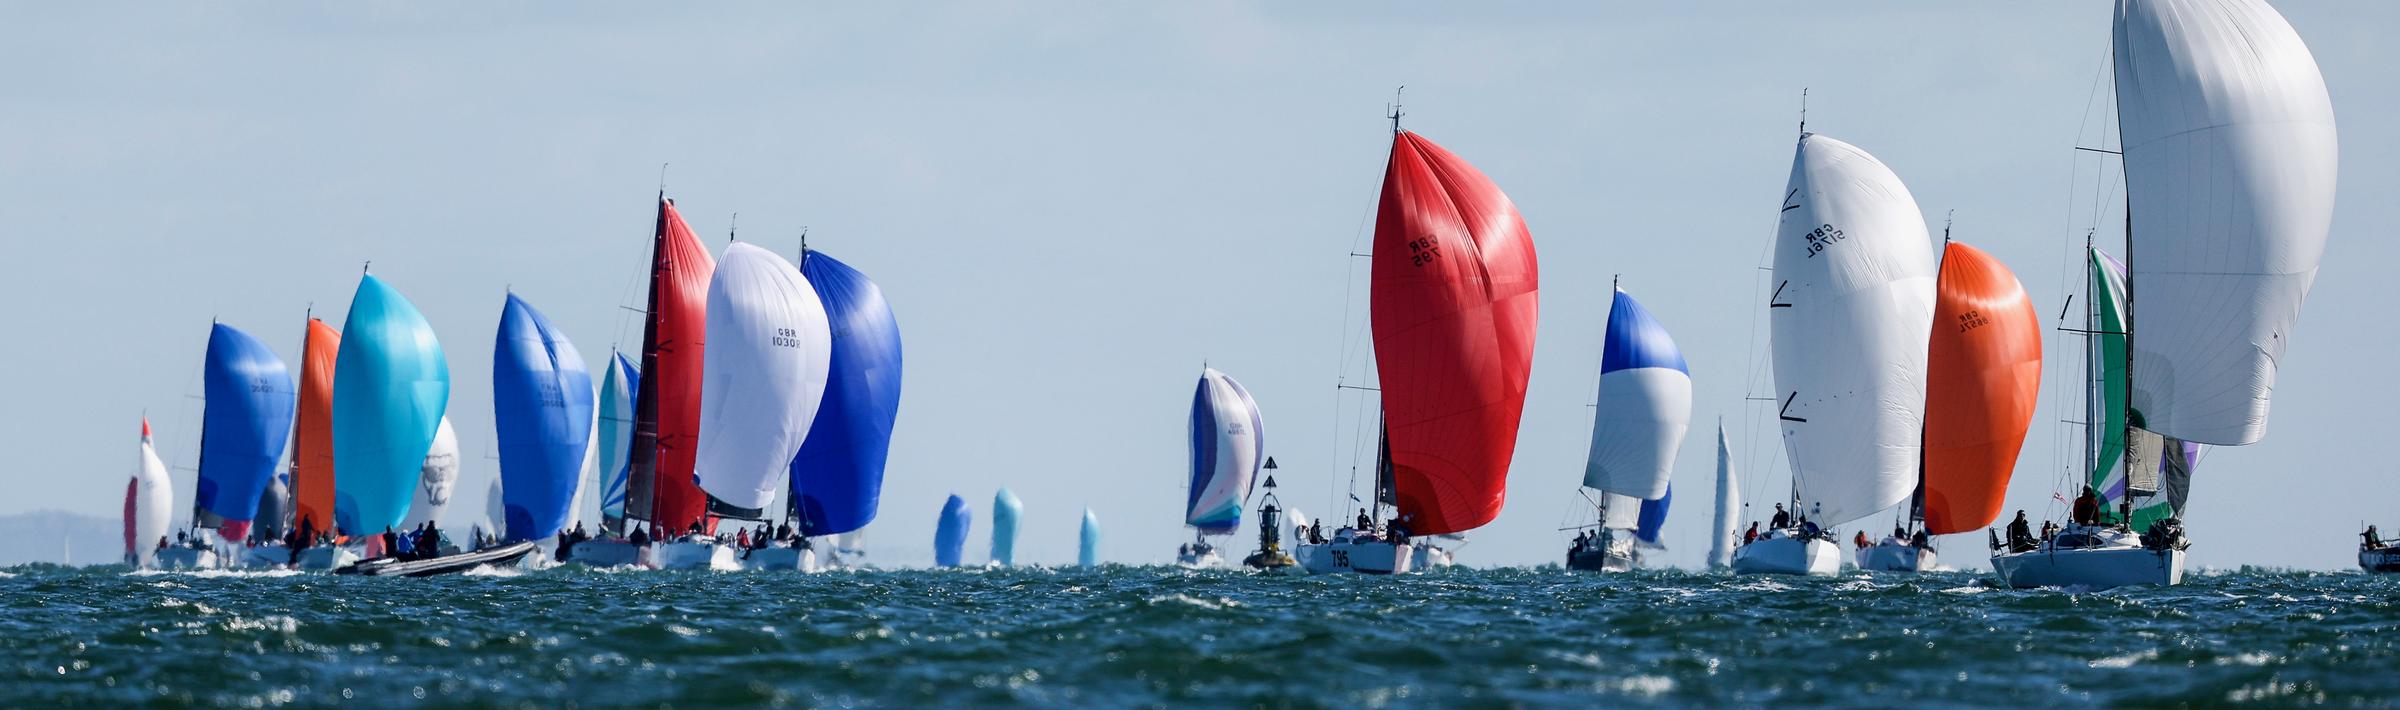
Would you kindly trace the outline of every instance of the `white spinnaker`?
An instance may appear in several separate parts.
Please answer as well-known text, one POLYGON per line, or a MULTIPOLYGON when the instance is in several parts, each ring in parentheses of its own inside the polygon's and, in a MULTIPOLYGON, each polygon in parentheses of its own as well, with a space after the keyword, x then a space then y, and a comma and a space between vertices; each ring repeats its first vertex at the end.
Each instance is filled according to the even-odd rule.
POLYGON ((2120 0, 2114 32, 2115 71, 2130 224, 2127 265, 2132 269, 2131 406, 2151 431, 2188 441, 2225 445, 2254 444, 2265 432, 2276 371, 2320 263, 2331 218, 2338 162, 2335 122, 2326 87, 2312 55, 2292 27, 2262 0, 2120 0))
POLYGON ((438 526, 440 517, 452 498, 460 467, 459 448, 455 432, 445 415, 440 421, 436 435, 428 450, 404 525, 410 529, 434 520, 438 526))
POLYGON ((1656 500, 1666 493, 1675 457, 1688 428, 1692 403, 1690 377, 1682 371, 1661 367, 1640 367, 1604 373, 1600 378, 1595 408, 1596 414, 1583 485, 1644 500, 1656 500))
POLYGON ((1838 525, 1886 509, 1906 498, 1916 485, 1920 455, 1927 355, 1936 273, 1924 221, 1912 195, 1892 171, 1862 149, 1812 133, 1800 139, 1774 248, 1771 304, 1772 356, 1783 432, 1801 512, 1822 526, 1838 525))
POLYGON ((817 293, 792 264, 775 253, 743 242, 730 244, 718 262, 708 290, 707 347, 705 351, 695 475, 700 488, 724 503, 744 508, 763 508, 775 498, 820 406, 829 372, 831 338, 826 311, 817 293))
MULTIPOLYGON (((1205 459, 1213 464, 1205 487, 1194 500, 1187 513, 1186 524, 1198 525, 1239 517, 1254 476, 1262 462, 1259 425, 1262 419, 1253 402, 1228 375, 1212 368, 1205 368, 1201 379, 1210 390, 1205 404, 1211 409, 1209 421, 1193 420, 1190 426, 1208 430, 1192 432, 1194 443, 1209 442, 1213 452, 1205 459)), ((1201 459, 1200 452, 1194 452, 1194 459, 1201 459)))
POLYGON ((131 524, 135 541, 133 547, 138 565, 148 565, 153 561, 158 541, 169 535, 174 508, 171 477, 166 466, 156 453, 145 423, 145 435, 142 441, 139 461, 134 476, 134 513, 131 524))
POLYGON ((1740 523, 1740 490, 1730 454, 1730 448, 1721 423, 1718 428, 1717 448, 1716 504, 1714 524, 1715 537, 1712 543, 1708 559, 1711 568, 1724 568, 1730 566, 1735 537, 1740 523))

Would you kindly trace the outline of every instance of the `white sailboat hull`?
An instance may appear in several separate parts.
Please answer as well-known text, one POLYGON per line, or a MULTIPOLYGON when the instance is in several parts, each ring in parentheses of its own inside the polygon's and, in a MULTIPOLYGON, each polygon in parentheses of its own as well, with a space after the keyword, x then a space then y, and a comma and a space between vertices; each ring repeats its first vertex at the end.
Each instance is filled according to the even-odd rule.
POLYGON ((569 550, 568 561, 589 567, 600 568, 654 566, 650 563, 654 557, 650 548, 634 545, 621 539, 593 539, 577 543, 569 550))
POLYGON ((1356 573, 1371 574, 1406 574, 1414 571, 1414 552, 1411 545, 1372 540, 1353 540, 1345 535, 1323 544, 1305 544, 1297 546, 1293 554, 1304 569, 1312 574, 1356 573))
POLYGON ((733 546, 720 543, 716 539, 703 536, 694 536, 661 545, 656 550, 655 557, 658 568, 668 570, 710 570, 733 571, 743 569, 733 546))
POLYGON ((2132 534, 2115 531, 2100 531, 2092 534, 2102 543, 2086 547, 2058 547, 2053 543, 2046 543, 2033 551, 1993 555, 1992 564, 2002 583, 2011 588, 2057 587, 2099 590, 2124 586, 2180 584, 2184 569, 2186 552, 2179 550, 2152 550, 2143 548, 2132 534))
POLYGON ((1196 552, 1179 552, 1176 561, 1177 565, 1189 568, 1208 568, 1223 567, 1224 561, 1220 553, 1212 548, 1196 552))
POLYGON ((303 550, 299 553, 296 569, 311 571, 329 571, 361 561, 363 556, 358 546, 318 545, 303 550))
POLYGON ((766 571, 794 571, 812 574, 820 570, 815 550, 781 546, 771 546, 766 548, 749 550, 741 559, 744 569, 766 571))
POLYGON ((1933 550, 1887 541, 1858 551, 1857 565, 1860 569, 1870 571, 1916 573, 1936 570, 1939 555, 1933 550))
POLYGON ((1420 572, 1449 567, 1454 564, 1451 553, 1443 548, 1430 544, 1411 544, 1411 570, 1420 572))
POLYGON ((153 565, 158 569, 167 570, 203 570, 220 568, 219 559, 215 551, 207 549, 184 546, 171 546, 156 552, 153 565))
POLYGON ((1803 540, 1791 537, 1775 537, 1760 540, 1740 547, 1735 550, 1732 562, 1732 570, 1738 574, 1777 574, 1819 576, 1835 576, 1840 572, 1841 556, 1835 543, 1821 539, 1803 540))
POLYGON ((2362 570, 2374 573, 2391 573, 2400 572, 2400 547, 2393 547, 2374 550, 2360 550, 2359 555, 2359 563, 2362 570))
POLYGON ((245 548, 241 554, 242 566, 249 569, 281 569, 291 564, 292 558, 290 549, 283 543, 272 544, 245 548))

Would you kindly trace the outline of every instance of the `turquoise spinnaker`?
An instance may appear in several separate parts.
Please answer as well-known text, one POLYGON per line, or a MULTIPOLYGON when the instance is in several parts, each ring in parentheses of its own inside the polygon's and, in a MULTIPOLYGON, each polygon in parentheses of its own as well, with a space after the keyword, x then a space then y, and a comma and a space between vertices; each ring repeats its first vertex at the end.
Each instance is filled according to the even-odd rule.
POLYGON ((991 561, 1004 566, 1013 565, 1013 551, 1017 536, 1022 508, 1021 500, 1009 490, 1002 488, 996 494, 992 513, 991 561))
POLYGON ((403 523, 450 394, 450 375, 441 346, 425 317, 400 293, 371 274, 363 277, 351 303, 337 357, 331 418, 336 470, 335 522, 346 534, 375 534, 403 523))
POLYGON ((1098 562, 1099 526, 1093 512, 1087 507, 1084 512, 1081 523, 1078 562, 1079 566, 1087 568, 1096 566, 1098 562))

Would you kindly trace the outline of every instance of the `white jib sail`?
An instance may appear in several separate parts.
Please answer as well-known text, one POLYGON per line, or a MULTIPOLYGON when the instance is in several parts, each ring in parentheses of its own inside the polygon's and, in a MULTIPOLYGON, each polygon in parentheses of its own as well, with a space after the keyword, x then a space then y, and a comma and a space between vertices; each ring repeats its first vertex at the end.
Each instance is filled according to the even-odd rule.
POLYGON ((1709 553, 1709 565, 1713 568, 1722 568, 1730 566, 1735 537, 1741 524, 1740 491, 1730 453, 1730 448, 1721 423, 1718 428, 1717 448, 1716 504, 1714 524, 1715 537, 1709 553))

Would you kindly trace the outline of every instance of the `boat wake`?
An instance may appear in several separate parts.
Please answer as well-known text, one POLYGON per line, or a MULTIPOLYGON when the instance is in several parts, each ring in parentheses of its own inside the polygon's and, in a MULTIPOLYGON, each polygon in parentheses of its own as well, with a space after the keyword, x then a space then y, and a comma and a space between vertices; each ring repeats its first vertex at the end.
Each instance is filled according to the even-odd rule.
POLYGON ((163 576, 205 578, 267 578, 286 577, 301 574, 298 570, 283 569, 267 570, 211 570, 134 570, 124 573, 127 576, 163 576))

